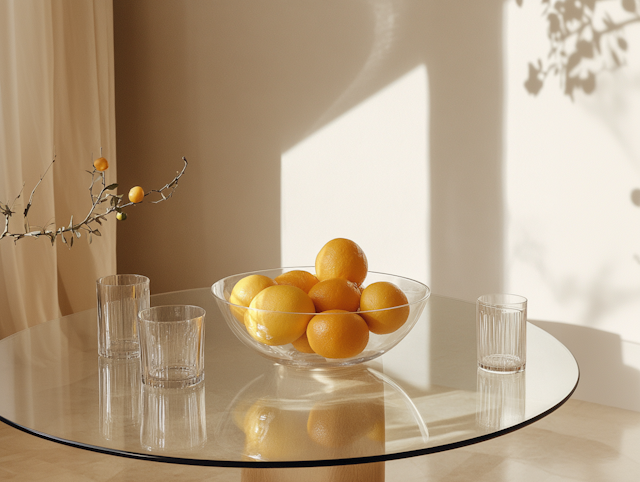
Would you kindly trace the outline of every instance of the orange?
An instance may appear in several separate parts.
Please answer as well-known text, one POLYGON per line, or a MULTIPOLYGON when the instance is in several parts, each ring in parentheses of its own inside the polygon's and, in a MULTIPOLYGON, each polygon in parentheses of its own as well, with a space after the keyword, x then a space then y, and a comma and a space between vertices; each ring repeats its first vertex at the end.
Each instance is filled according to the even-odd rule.
POLYGON ((309 344, 309 343, 305 330, 305 333, 299 338, 293 342, 292 343, 292 344, 296 350, 302 353, 315 353, 314 351, 309 344))
POLYGON ((350 240, 342 238, 336 238, 325 244, 317 255, 315 263, 316 277, 321 281, 332 278, 342 278, 353 282, 360 286, 366 278, 368 267, 367 259, 362 249, 354 242, 350 240))
POLYGON ((291 343, 301 337, 305 331, 308 323, 315 312, 315 307, 310 297, 300 288, 288 285, 275 285, 266 288, 259 292, 253 299, 244 317, 245 326, 252 337, 262 343, 269 345, 282 345, 291 343))
MULTIPOLYGON (((255 296, 264 289, 270 286, 273 286, 277 283, 272 279, 263 275, 253 274, 255 275, 249 275, 243 278, 236 283, 233 288, 229 300, 230 303, 244 307, 248 307, 255 296)), ((230 309, 235 318, 242 323, 244 323, 244 315, 245 309, 231 306, 230 309)))
POLYGON ((256 399, 242 398, 233 405, 231 412, 231 419, 236 427, 243 431, 244 431, 244 423, 248 410, 252 407, 256 399))
POLYGON ((386 438, 386 428, 384 418, 380 419, 382 420, 377 420, 373 427, 366 436, 373 441, 378 442, 384 443, 386 438))
POLYGON ((368 343, 369 335, 369 329, 364 319, 357 314, 341 310, 331 310, 315 315, 309 322, 306 333, 310 346, 317 354, 326 358, 352 358, 362 352, 368 343))
POLYGON ((129 200, 133 203, 139 203, 143 200, 145 193, 144 195, 144 190, 139 186, 134 186, 129 192, 129 196, 128 194, 129 200))
POLYGON ((308 294, 313 301, 317 312, 321 312, 334 309, 343 310, 353 312, 357 311, 360 303, 360 291, 356 284, 343 278, 334 278, 321 281, 312 287, 308 294))
POLYGON ((244 419, 243 428, 245 435, 245 443, 244 450, 247 457, 254 460, 285 460, 293 454, 299 454, 311 451, 311 445, 305 429, 306 415, 302 410, 291 410, 283 408, 279 400, 265 397, 259 399, 248 409, 244 419))
POLYGON ((283 273, 275 278, 276 283, 283 285, 290 285, 298 287, 307 293, 314 285, 318 283, 318 279, 312 274, 307 271, 301 270, 293 270, 283 273))
POLYGON ((94 168, 98 171, 104 171, 109 168, 109 164, 106 158, 102 157, 95 159, 94 163, 94 168))
POLYGON ((376 334, 388 334, 393 332, 400 328, 406 321, 409 315, 410 310, 407 298, 403 291, 394 284, 389 282, 382 281, 374 283, 366 287, 362 292, 360 304, 360 314, 365 320, 369 327, 370 331, 376 334), (370 310, 382 310, 367 313, 365 313, 370 310))
POLYGON ((325 447, 342 447, 347 446, 366 436, 375 429, 376 425, 384 425, 384 408, 381 403, 374 401, 349 400, 344 401, 320 402, 311 408, 307 421, 307 432, 313 441, 325 447))

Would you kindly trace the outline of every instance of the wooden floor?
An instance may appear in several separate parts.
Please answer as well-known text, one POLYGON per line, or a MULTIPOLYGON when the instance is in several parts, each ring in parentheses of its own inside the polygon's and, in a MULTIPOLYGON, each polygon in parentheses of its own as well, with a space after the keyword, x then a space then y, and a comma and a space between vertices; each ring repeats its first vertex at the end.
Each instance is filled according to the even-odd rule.
POLYGON ((541 421, 508 435, 486 442, 447 452, 387 463, 376 467, 353 467, 348 471, 332 472, 313 469, 313 477, 307 477, 291 468, 284 472, 264 471, 260 472, 206 467, 193 467, 141 461, 100 454, 58 444, 32 436, 0 423, 0 480, 21 481, 77 482, 156 481, 163 480, 192 481, 325 480, 381 480, 407 482, 422 481, 473 482, 570 482, 580 481, 599 482, 637 482, 640 478, 640 412, 632 412, 571 399, 561 408, 541 421))

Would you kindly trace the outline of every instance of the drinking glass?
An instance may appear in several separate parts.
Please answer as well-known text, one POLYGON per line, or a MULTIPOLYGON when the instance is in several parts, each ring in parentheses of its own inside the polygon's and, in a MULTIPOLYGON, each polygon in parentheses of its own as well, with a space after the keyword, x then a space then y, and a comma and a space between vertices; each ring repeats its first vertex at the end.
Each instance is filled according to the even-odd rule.
POLYGON ((140 275, 122 274, 103 277, 97 280, 96 285, 97 294, 98 352, 100 356, 110 358, 130 358, 139 356, 140 351, 137 324, 137 311, 150 307, 149 278, 140 275))
POLYGON ((140 311, 138 315, 140 333, 142 380, 143 384, 163 388, 183 388, 197 384, 204 379, 204 362, 205 310, 197 306, 185 305, 169 305, 149 308, 140 311))
POLYGON ((492 294, 479 297, 476 304, 477 354, 478 366, 483 369, 496 372, 516 372, 524 370, 526 363, 526 333, 527 311, 527 299, 519 295, 505 294, 492 294))

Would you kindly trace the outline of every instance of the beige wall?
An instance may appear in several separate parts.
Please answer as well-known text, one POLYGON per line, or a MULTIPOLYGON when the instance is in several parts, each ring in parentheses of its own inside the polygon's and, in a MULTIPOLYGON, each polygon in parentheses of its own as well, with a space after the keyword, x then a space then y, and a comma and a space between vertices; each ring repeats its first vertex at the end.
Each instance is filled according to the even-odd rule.
MULTIPOLYGON (((637 323, 638 308, 617 314, 615 290, 605 303, 598 296, 609 281, 596 273, 597 247, 575 263, 595 266, 589 289, 575 290, 583 281, 571 263, 561 268, 570 275, 557 280, 550 275, 583 244, 577 230, 562 219, 591 219, 594 210, 566 196, 583 173, 606 171, 611 164, 612 149, 575 169, 576 144, 581 146, 581 159, 596 151, 608 128, 605 107, 578 95, 572 103, 550 79, 541 95, 532 98, 524 90, 528 62, 545 55, 546 25, 535 0, 518 9, 514 0, 335 0, 331 1, 271 0, 114 0, 118 175, 122 193, 135 183, 151 189, 165 184, 181 166, 180 157, 185 155, 191 163, 175 197, 165 204, 138 206, 118 231, 118 271, 146 274, 152 278, 152 293, 207 286, 229 274, 281 265, 281 256, 281 173, 281 155, 422 64, 428 76, 428 153, 429 191, 428 282, 436 293, 472 301, 480 294, 511 289, 530 297, 531 311, 541 324, 573 350, 583 368, 578 398, 634 409, 640 408, 640 338, 626 328, 637 323), (554 196, 558 203, 538 210, 542 225, 521 216, 525 207, 554 196), (519 204, 505 205, 515 194, 504 187, 507 170, 517 189, 528 195, 519 204), (600 123, 591 130, 565 130, 587 114, 600 123), (560 241, 565 241, 548 266, 539 260, 560 241), (547 233, 544 221, 556 214, 558 228, 547 233), (559 183, 554 168, 576 174, 559 183), (540 159, 545 159, 549 175, 532 169, 540 159), (516 239, 518 223, 522 223, 529 238, 516 239), (594 308, 587 312, 575 308, 577 300, 594 308)), ((336 195, 329 186, 315 186, 312 172, 303 180, 314 198, 336 195)), ((364 214, 357 199, 345 207, 357 220, 364 214)), ((625 296, 639 301, 640 287, 627 282, 625 296)), ((621 91, 613 79, 602 93, 601 100, 621 91)), ((615 207, 603 216, 613 220, 618 213, 615 207)))
POLYGON ((140 206, 119 229, 119 270, 149 274, 156 292, 206 286, 224 275, 280 265, 280 154, 419 64, 428 63, 431 106, 430 159, 433 181, 431 191, 433 210, 431 281, 441 293, 473 300, 479 292, 501 288, 501 201, 500 197, 501 123, 501 0, 487 2, 361 1, 180 1, 139 0, 135 2, 115 1, 116 74, 119 181, 123 190, 140 182, 155 188, 171 175, 184 154, 191 162, 177 197, 162 206, 140 206), (482 171, 491 185, 480 188, 475 181, 482 171), (451 209, 463 202, 467 209, 451 209))

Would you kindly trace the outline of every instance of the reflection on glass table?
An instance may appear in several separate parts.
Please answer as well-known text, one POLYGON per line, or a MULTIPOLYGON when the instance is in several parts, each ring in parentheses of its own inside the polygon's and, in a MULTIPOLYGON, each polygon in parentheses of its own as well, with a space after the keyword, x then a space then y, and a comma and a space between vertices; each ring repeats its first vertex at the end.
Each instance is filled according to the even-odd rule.
POLYGON ((477 374, 477 399, 476 420, 479 425, 486 428, 490 431, 502 429, 517 425, 525 420, 525 405, 526 375, 525 371, 504 374, 486 371, 479 368, 477 374))
POLYGON ((124 427, 138 428, 140 419, 140 397, 141 375, 139 358, 113 359, 99 357, 98 361, 99 371, 99 402, 100 412, 99 423, 101 433, 105 440, 114 440, 121 439, 124 435, 124 427))
POLYGON ((393 350, 374 361, 350 367, 315 369, 278 366, 241 343, 227 327, 208 288, 153 296, 151 305, 192 304, 206 309, 205 380, 189 389, 160 389, 141 385, 139 360, 105 360, 97 356, 96 309, 53 320, 0 341, 0 419, 32 435, 83 448, 121 456, 165 462, 250 469, 297 467, 342 466, 348 481, 348 466, 359 463, 360 473, 380 474, 380 462, 448 450, 503 435, 535 421, 561 406, 574 391, 580 374, 572 353, 550 335, 529 323, 526 370, 518 374, 491 374, 477 369, 475 346, 475 304, 432 295, 414 330, 393 350))
POLYGON ((242 452, 247 459, 260 461, 313 460, 329 460, 384 455, 392 445, 395 452, 428 441, 428 430, 412 401, 401 388, 386 376, 365 365, 356 366, 335 370, 310 370, 274 365, 271 369, 251 382, 238 393, 228 410, 232 416, 222 421, 216 432, 216 437, 227 442, 230 457, 242 452))
POLYGON ((145 385, 142 386, 142 402, 140 407, 141 417, 140 443, 143 448, 151 452, 166 453, 188 453, 195 448, 203 446, 207 440, 206 423, 205 382, 201 382, 197 385, 181 389, 158 388, 145 385))

